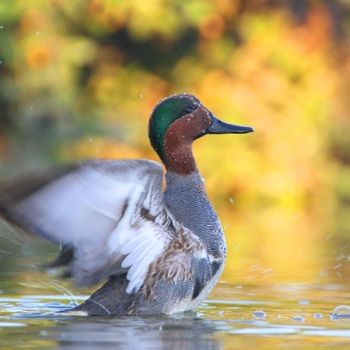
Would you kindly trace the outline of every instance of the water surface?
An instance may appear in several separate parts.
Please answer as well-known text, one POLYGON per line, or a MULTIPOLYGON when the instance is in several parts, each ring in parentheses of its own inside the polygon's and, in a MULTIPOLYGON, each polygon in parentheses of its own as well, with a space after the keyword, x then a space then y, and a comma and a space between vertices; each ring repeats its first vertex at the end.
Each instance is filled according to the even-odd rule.
MULTIPOLYGON (((23 347, 37 349, 45 348, 72 349, 114 348, 127 349, 238 349, 242 348, 257 349, 279 349, 284 348, 313 349, 317 346, 337 346, 337 349, 350 349, 350 307, 340 305, 350 305, 347 287, 341 284, 319 285, 302 285, 242 286, 221 282, 216 288, 209 300, 204 301, 197 311, 172 316, 142 317, 116 317, 112 318, 90 317, 68 317, 58 312, 83 300, 86 296, 73 294, 48 278, 41 276, 43 285, 37 287, 37 294, 25 294, 33 289, 33 285, 18 284, 19 293, 7 293, 5 288, 0 295, 0 345, 2 349, 23 347), (53 292, 61 288, 61 293, 53 292)), ((33 274, 33 280, 37 280, 40 274, 33 274)))
MULTIPOLYGON (((331 348, 350 349, 350 308, 348 276, 344 273, 341 279, 334 266, 336 259, 325 257, 324 261, 329 261, 328 273, 324 273, 325 266, 321 266, 317 279, 307 281, 287 282, 272 278, 273 272, 266 266, 262 268, 256 264, 256 258, 247 256, 243 264, 250 265, 249 274, 245 269, 240 275, 238 268, 235 279, 226 274, 210 296, 196 311, 172 316, 142 317, 74 317, 65 315, 59 312, 75 305, 88 297, 92 290, 75 288, 69 281, 60 279, 55 273, 47 274, 39 265, 53 258, 56 254, 56 250, 45 242, 20 235, 7 227, 0 229, 0 264, 0 349, 24 348, 31 349, 193 349, 300 349, 331 348)), ((341 253, 334 252, 346 267, 348 253, 341 253)), ((298 279, 297 270, 292 275, 298 279)))

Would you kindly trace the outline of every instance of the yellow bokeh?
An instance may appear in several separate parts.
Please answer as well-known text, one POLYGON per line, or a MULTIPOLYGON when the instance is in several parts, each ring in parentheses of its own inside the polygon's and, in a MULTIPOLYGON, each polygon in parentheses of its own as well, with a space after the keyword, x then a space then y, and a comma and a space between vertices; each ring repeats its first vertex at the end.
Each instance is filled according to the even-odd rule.
MULTIPOLYGON (((179 92, 194 93, 218 117, 228 122, 251 125, 255 130, 254 134, 234 136, 209 136, 195 142, 194 151, 210 197, 224 226, 228 243, 228 262, 223 279, 236 282, 262 283, 295 281, 314 282, 326 275, 337 279, 333 257, 350 239, 348 215, 350 211, 350 137, 350 98, 350 55, 346 39, 347 21, 335 18, 326 2, 308 1, 308 11, 303 14, 293 11, 283 2, 208 0, 175 1, 159 0, 144 1, 106 0, 73 1, 61 0, 23 2, 16 0, 0 11, 0 34, 1 64, 0 98, 4 122, 0 121, 0 171, 14 166, 21 159, 31 159, 32 164, 67 162, 89 158, 157 158, 150 146, 147 137, 148 118, 155 104, 166 95, 179 92)), ((348 18, 346 2, 336 2, 348 18)), ((350 269, 344 265, 343 275, 350 274, 350 269)))

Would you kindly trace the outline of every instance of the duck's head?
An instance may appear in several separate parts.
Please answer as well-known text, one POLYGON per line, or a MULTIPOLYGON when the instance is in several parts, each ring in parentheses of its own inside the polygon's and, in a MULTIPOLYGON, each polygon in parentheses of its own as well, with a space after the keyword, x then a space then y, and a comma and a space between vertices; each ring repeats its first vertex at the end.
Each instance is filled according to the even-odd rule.
POLYGON ((207 134, 225 134, 232 133, 239 134, 248 133, 253 131, 252 127, 240 126, 223 122, 218 119, 205 107, 201 103, 195 96, 188 94, 178 94, 169 96, 161 101, 152 112, 149 124, 149 136, 152 146, 163 162, 168 170, 174 171, 183 175, 191 173, 197 170, 192 154, 191 147, 193 141, 207 134))

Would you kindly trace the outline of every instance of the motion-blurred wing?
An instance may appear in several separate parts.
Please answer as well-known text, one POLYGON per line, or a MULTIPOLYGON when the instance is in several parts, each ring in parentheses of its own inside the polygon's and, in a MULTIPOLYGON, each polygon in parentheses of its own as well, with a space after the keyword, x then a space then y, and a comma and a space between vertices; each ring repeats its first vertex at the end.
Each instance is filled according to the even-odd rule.
POLYGON ((78 285, 90 285, 113 274, 126 272, 129 283, 127 292, 137 291, 141 286, 149 265, 159 256, 176 232, 179 225, 172 217, 164 205, 162 186, 163 175, 161 166, 157 163, 145 160, 105 161, 88 161, 80 166, 68 168, 60 172, 32 180, 28 180, 26 185, 21 182, 0 188, 0 209, 6 217, 23 228, 57 243, 74 248, 74 256, 71 266, 72 276, 78 285))

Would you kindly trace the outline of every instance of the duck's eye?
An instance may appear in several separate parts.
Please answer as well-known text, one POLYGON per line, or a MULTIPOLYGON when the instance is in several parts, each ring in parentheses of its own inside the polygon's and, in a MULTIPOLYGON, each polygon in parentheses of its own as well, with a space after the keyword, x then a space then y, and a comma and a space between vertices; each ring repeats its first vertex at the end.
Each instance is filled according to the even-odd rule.
POLYGON ((196 105, 192 104, 193 105, 186 106, 185 111, 187 114, 192 113, 197 107, 196 105))

